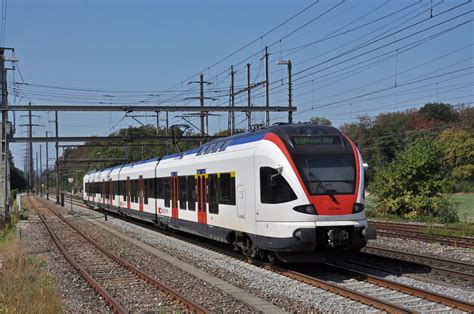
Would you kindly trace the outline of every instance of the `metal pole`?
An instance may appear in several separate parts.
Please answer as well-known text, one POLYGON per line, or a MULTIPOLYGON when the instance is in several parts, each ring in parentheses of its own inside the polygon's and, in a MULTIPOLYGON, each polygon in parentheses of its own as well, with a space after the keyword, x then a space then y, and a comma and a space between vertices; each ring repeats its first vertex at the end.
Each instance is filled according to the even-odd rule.
POLYGON ((0 68, 2 95, 2 107, 2 131, 2 156, 3 176, 2 180, 3 186, 2 186, 4 214, 4 219, 5 223, 10 223, 9 200, 9 169, 8 152, 9 154, 8 145, 8 110, 7 87, 7 81, 5 63, 4 49, 1 49, 0 52, 1 61, 0 62, 0 68))
MULTIPOLYGON (((59 149, 58 142, 56 142, 56 199, 57 197, 56 202, 58 204, 60 204, 59 193, 59 149)), ((59 137, 58 132, 58 113, 59 112, 55 111, 55 126, 56 138, 58 138, 59 137)))
POLYGON ((157 114, 156 125, 157 130, 156 133, 158 137, 159 135, 159 127, 160 129, 159 120, 159 111, 157 111, 156 114, 157 114))
MULTIPOLYGON (((204 81, 203 74, 200 74, 200 83, 199 81, 200 87, 200 105, 202 109, 204 107, 204 81)), ((204 135, 205 133, 204 111, 202 110, 200 112, 200 121, 201 135, 204 135)))
POLYGON ((47 199, 49 199, 49 165, 48 158, 49 160, 48 148, 49 144, 48 143, 48 131, 45 132, 46 138, 46 144, 45 148, 46 158, 46 183, 45 188, 46 186, 46 191, 47 199))
MULTIPOLYGON (((250 109, 251 106, 251 100, 250 75, 250 65, 248 62, 246 67, 247 71, 247 104, 250 109)), ((250 131, 251 129, 252 124, 251 123, 251 112, 249 111, 248 110, 246 114, 247 116, 248 126, 247 130, 250 131)))
POLYGON ((292 123, 293 122, 292 107, 292 64, 290 59, 288 62, 288 88, 289 104, 288 119, 288 123, 292 123))
MULTIPOLYGON (((234 69, 232 65, 231 68, 231 88, 230 93, 231 107, 234 107, 235 105, 234 85, 234 69)), ((230 133, 231 135, 235 133, 235 112, 233 111, 230 112, 231 117, 230 122, 231 127, 230 128, 230 133)))
MULTIPOLYGON (((166 112, 166 136, 168 136, 169 132, 169 114, 170 113, 166 112)), ((169 153, 169 149, 168 140, 166 140, 166 148, 165 150, 167 155, 169 153)))
POLYGON ((39 163, 38 152, 36 152, 36 172, 35 170, 36 178, 36 193, 40 192, 39 191, 39 163))
POLYGON ((43 173, 42 168, 42 145, 38 145, 40 146, 39 159, 39 180, 40 196, 44 195, 43 194, 43 182, 42 177, 43 173))
MULTIPOLYGON (((265 47, 264 63, 265 65, 265 104, 267 108, 269 108, 269 67, 268 62, 269 60, 268 47, 265 47)), ((266 113, 266 126, 269 126, 270 124, 270 115, 269 110, 267 110, 266 113)))
MULTIPOLYGON (((33 145, 31 140, 32 138, 32 114, 31 109, 28 113, 28 117, 29 121, 28 126, 28 134, 29 138, 28 151, 29 165, 28 178, 28 182, 31 188, 32 186, 33 188, 33 172, 34 174, 33 167, 33 145)), ((29 106, 31 106, 31 102, 29 102, 29 106)))

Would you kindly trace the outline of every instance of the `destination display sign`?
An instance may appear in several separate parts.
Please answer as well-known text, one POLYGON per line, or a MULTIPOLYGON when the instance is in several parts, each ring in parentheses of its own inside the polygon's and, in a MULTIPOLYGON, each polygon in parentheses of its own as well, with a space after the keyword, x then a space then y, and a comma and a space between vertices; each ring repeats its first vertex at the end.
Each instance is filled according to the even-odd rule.
POLYGON ((340 137, 338 136, 334 136, 330 135, 326 136, 316 135, 318 136, 294 136, 293 139, 295 145, 331 145, 340 144, 340 137))

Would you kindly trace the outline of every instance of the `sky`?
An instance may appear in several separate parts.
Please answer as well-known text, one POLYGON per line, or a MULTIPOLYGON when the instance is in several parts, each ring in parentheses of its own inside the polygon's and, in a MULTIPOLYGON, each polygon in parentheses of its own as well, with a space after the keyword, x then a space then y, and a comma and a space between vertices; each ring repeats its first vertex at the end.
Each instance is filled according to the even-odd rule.
MULTIPOLYGON (((204 95, 217 98, 206 104, 224 106, 229 104, 229 68, 235 65, 236 91, 246 84, 246 63, 251 63, 251 82, 256 83, 264 80, 263 47, 268 46, 269 55, 270 106, 288 106, 287 67, 275 64, 277 60, 291 60, 293 75, 294 121, 307 121, 314 116, 328 117, 336 127, 354 121, 361 115, 375 116, 379 113, 417 108, 428 102, 439 101, 455 104, 472 104, 474 97, 473 81, 473 4, 464 0, 390 1, 381 0, 257 1, 190 1, 42 1, 2 0, 2 30, 3 46, 14 48, 18 59, 17 70, 9 73, 9 104, 103 104, 198 105, 196 101, 185 98, 198 96, 198 86, 187 82, 198 80, 200 72, 212 84, 206 87, 204 95)), ((59 113, 59 134, 65 136, 105 135, 122 127, 140 124, 122 113, 59 113)), ((44 136, 45 131, 54 131, 53 112, 38 114, 33 123, 45 125, 34 129, 34 136, 44 136)), ((227 128, 227 114, 209 117, 210 134, 227 128)), ((11 144, 16 166, 22 170, 25 144, 11 144)), ((256 106, 264 106, 264 89, 252 90, 251 103, 256 106)), ((24 119, 18 112, 15 117, 17 136, 25 136, 24 119)), ((285 122, 288 116, 283 113, 271 113, 271 122, 285 122)), ((236 118, 237 127, 245 128, 248 122, 240 112, 236 118)), ((264 113, 254 113, 251 124, 264 123, 264 113)), ((187 123, 176 114, 170 114, 170 124, 187 123)), ((236 97, 236 105, 247 105, 247 99, 245 93, 236 97)), ((156 124, 154 117, 139 117, 142 123, 156 124)), ((198 126, 199 121, 192 117, 191 122, 198 126)))

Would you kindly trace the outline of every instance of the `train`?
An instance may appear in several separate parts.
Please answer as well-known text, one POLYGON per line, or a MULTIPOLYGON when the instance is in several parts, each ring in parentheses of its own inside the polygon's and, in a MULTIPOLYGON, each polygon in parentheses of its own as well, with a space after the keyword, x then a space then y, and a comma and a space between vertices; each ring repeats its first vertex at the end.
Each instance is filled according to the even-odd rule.
POLYGON ((361 155, 355 144, 336 127, 307 123, 277 125, 210 141, 200 146, 183 152, 92 171, 83 177, 83 202, 88 206, 153 223, 160 228, 167 228, 227 243, 246 256, 256 257, 272 262, 277 261, 301 263, 322 261, 334 257, 348 256, 364 247, 369 239, 375 238, 375 230, 368 228, 365 212, 365 169, 361 155))

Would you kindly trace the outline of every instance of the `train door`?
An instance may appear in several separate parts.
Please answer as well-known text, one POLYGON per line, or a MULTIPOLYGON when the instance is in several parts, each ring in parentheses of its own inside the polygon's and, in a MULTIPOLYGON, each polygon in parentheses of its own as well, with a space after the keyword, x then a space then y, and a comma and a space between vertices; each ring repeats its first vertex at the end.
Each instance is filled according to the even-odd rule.
POLYGON ((173 174, 171 177, 171 197, 172 217, 177 219, 179 214, 178 205, 178 201, 179 185, 178 178, 177 174, 173 174))
POLYGON ((111 178, 109 181, 109 203, 111 207, 113 204, 113 197, 114 193, 113 188, 113 182, 111 178))
POLYGON ((203 224, 207 224, 207 181, 208 175, 206 174, 201 174, 196 176, 197 177, 196 184, 197 186, 196 190, 197 194, 198 212, 198 223, 203 224))
POLYGON ((96 201, 95 200, 95 194, 96 192, 95 187, 95 183, 93 180, 92 185, 92 194, 91 192, 92 196, 92 202, 96 201))
POLYGON ((126 184, 126 193, 127 197, 126 198, 127 204, 127 208, 130 209, 131 205, 131 186, 130 177, 127 177, 126 184))
POLYGON ((143 176, 140 175, 138 181, 138 189, 139 207, 139 211, 143 211, 144 207, 143 201, 144 191, 143 176))

